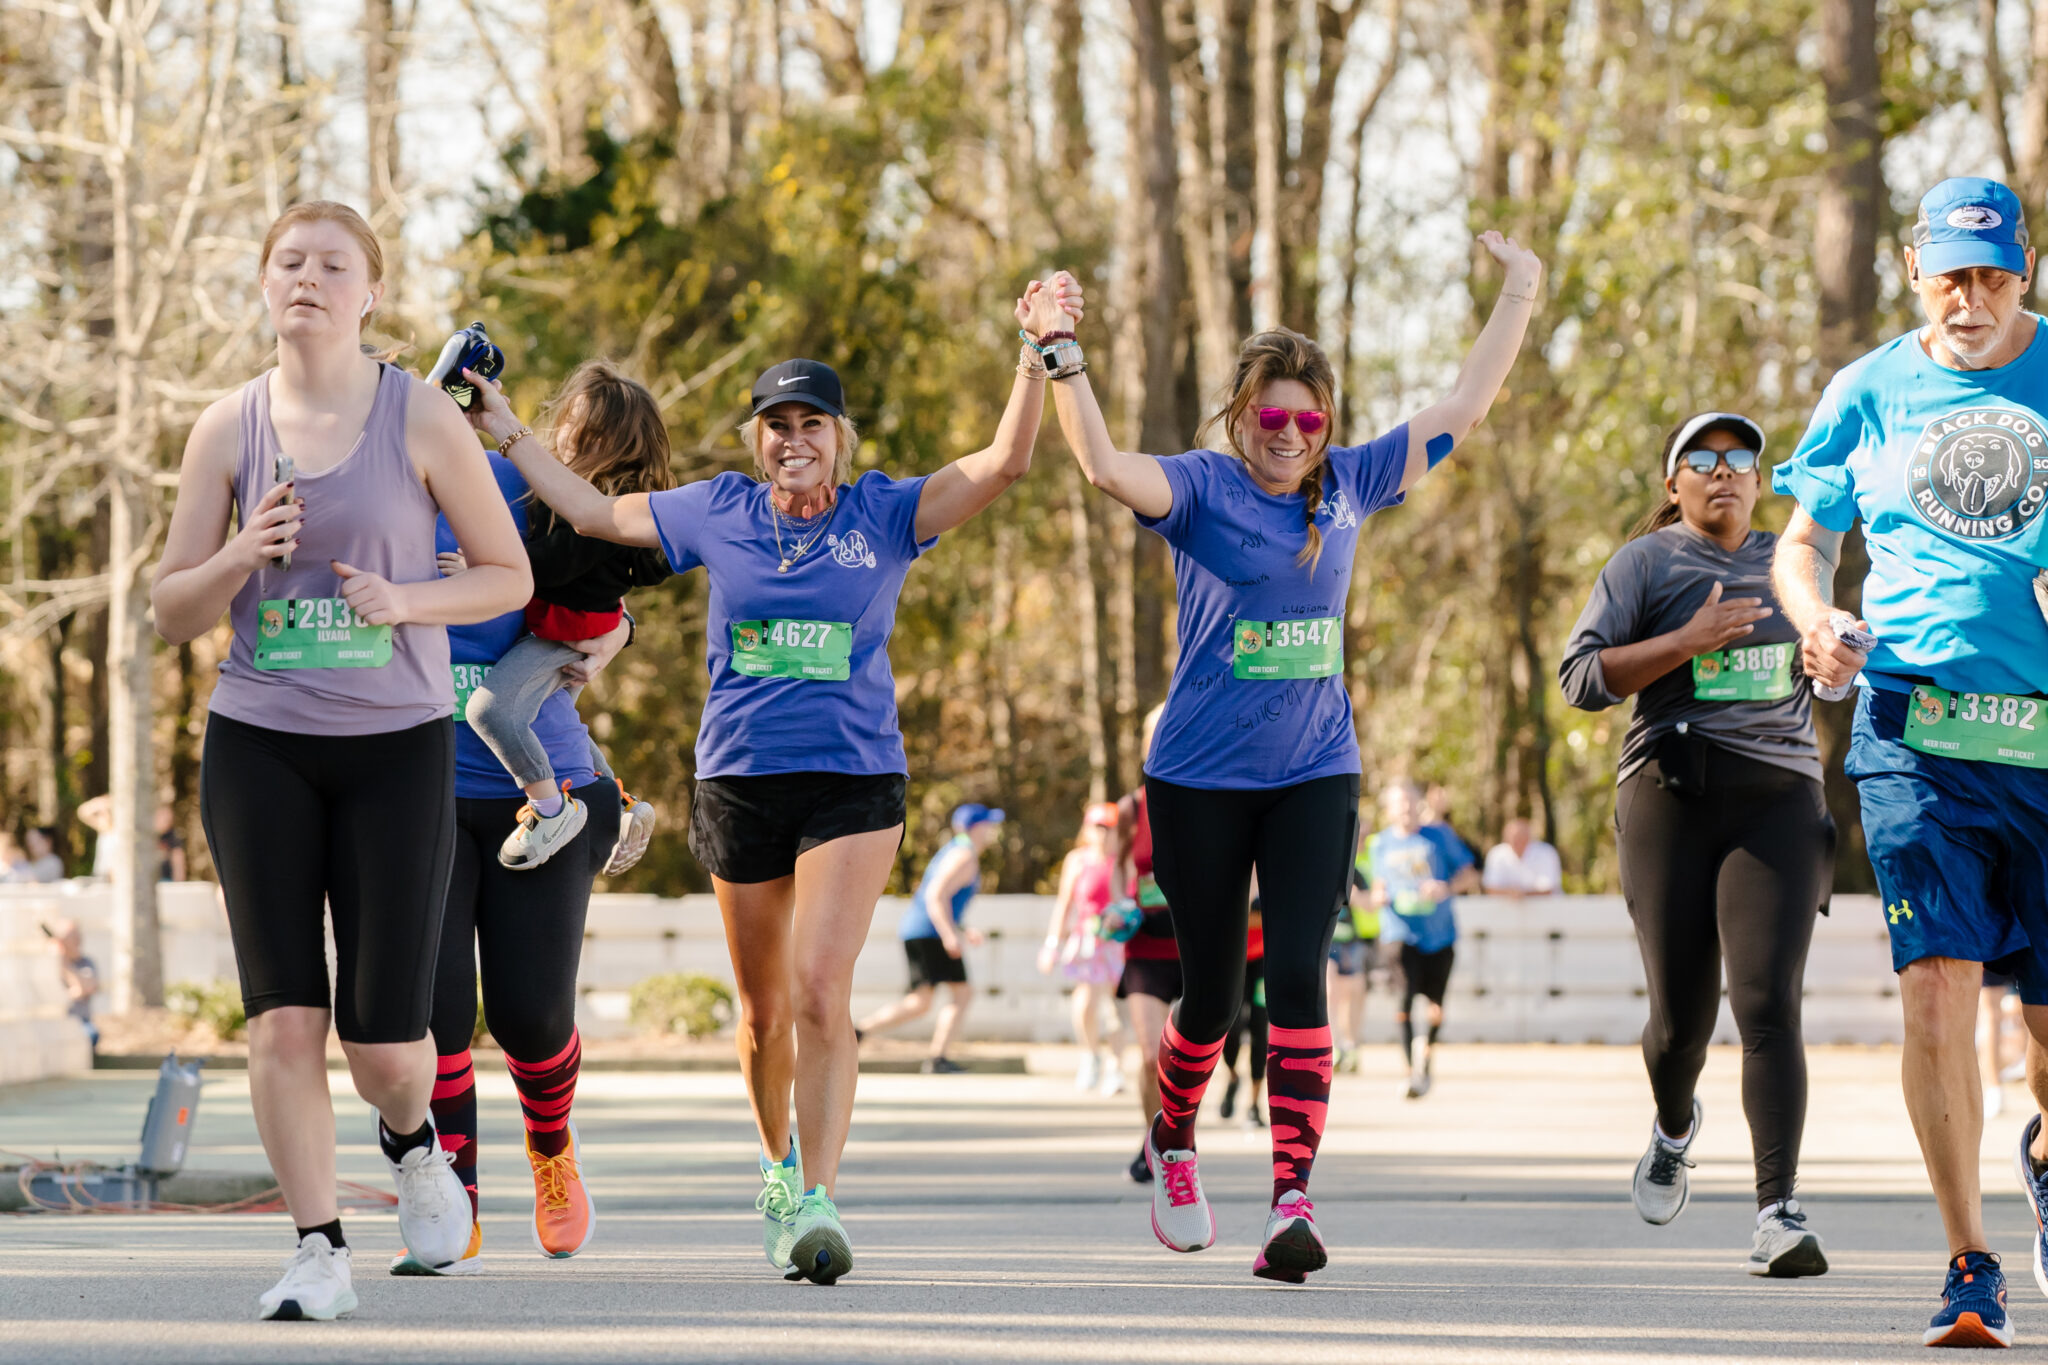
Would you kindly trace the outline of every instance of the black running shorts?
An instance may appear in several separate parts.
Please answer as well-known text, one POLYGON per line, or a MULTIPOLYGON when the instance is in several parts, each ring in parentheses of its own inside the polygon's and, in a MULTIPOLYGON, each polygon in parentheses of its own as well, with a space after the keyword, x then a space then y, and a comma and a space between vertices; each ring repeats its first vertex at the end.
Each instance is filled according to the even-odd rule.
POLYGON ((910 990, 945 984, 964 984, 967 980, 964 959, 947 953, 941 940, 935 936, 902 940, 909 968, 910 990))
POLYGON ((1178 958, 1127 958, 1117 988, 1117 998, 1124 999, 1134 995, 1149 996, 1169 1005, 1180 998, 1183 986, 1182 966, 1178 958))
POLYGON ((283 1005, 330 1009, 339 1038, 354 1043, 403 1043, 426 1037, 442 918, 454 847, 454 723, 450 717, 383 734, 331 736, 267 729, 213 714, 206 724, 201 767, 201 816, 224 898, 247 1013, 252 1016, 283 1005), (325 933, 330 909, 336 953, 334 990, 330 998, 325 933))
POLYGON ((907 778, 904 774, 856 775, 822 772, 797 773, 700 779, 696 781, 689 828, 689 846, 700 863, 718 880, 739 884, 768 882, 792 875, 798 856, 836 838, 900 827, 905 822, 907 778))

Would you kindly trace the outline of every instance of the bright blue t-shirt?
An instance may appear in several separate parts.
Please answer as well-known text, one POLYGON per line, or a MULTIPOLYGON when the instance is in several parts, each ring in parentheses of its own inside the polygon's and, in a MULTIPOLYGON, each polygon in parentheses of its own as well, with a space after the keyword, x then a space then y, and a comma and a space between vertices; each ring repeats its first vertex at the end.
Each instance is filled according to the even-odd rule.
POLYGON ((838 492, 828 523, 780 521, 781 551, 765 484, 734 471, 649 496, 663 551, 678 574, 703 565, 709 578, 705 664, 711 682, 696 745, 696 776, 705 778, 817 771, 862 775, 908 773, 887 646, 907 568, 937 541, 915 539, 915 520, 925 477, 896 480, 872 470, 838 492), (788 637, 828 674, 843 660, 846 677, 761 675, 734 668, 736 626, 749 667, 788 637), (815 533, 818 539, 786 572, 777 572, 782 556, 815 533))
POLYGON ((1375 833, 1368 842, 1368 859, 1373 881, 1384 886, 1389 898, 1388 913, 1382 914, 1382 941, 1413 944, 1420 953, 1436 953, 1454 944, 1458 936, 1452 896, 1431 902, 1420 897, 1419 888, 1430 879, 1448 883, 1461 866, 1471 866, 1472 858, 1456 838, 1426 827, 1410 835, 1387 829, 1375 833), (1457 862, 1452 849, 1463 851, 1463 864, 1457 862))
MULTIPOLYGON (((567 778, 574 788, 596 781, 588 733, 568 692, 560 689, 547 698, 538 711, 533 727, 559 780, 567 778)), ((525 632, 523 612, 516 610, 484 622, 446 628, 458 698, 463 698, 525 632)), ((524 792, 485 744, 464 721, 461 706, 457 707, 455 796, 474 799, 523 798, 524 792)), ((528 526, 529 487, 509 458, 491 452, 490 465, 522 538, 528 526)), ((459 548, 445 515, 437 520, 436 552, 448 552, 459 548)))
POLYGON ((1300 495, 1276 496, 1261 490, 1237 457, 1207 449, 1157 459, 1172 489, 1173 506, 1165 517, 1137 519, 1163 537, 1172 549, 1178 595, 1178 655, 1165 707, 1143 768, 1150 777, 1204 789, 1266 789, 1360 770, 1359 751, 1342 667, 1329 676, 1276 679, 1237 677, 1237 623, 1325 623, 1313 628, 1334 632, 1341 653, 1342 626, 1362 519, 1399 501, 1408 443, 1406 423, 1364 445, 1329 449, 1330 490, 1316 516, 1324 547, 1313 573, 1295 560, 1307 541, 1300 495))
POLYGON ((946 852, 957 847, 966 847, 970 858, 976 861, 976 870, 969 882, 954 892, 950 899, 952 919, 956 926, 961 923, 965 910, 978 892, 981 881, 978 859, 967 836, 955 834, 929 862, 917 888, 898 924, 899 939, 938 938, 938 932, 929 915, 928 904, 937 869, 946 852))
POLYGON ((1886 690, 1905 691, 1916 678, 1953 691, 2048 692, 2048 623, 2033 594, 2032 577, 2048 558, 2048 325, 2036 317, 2033 341, 2020 357, 1999 369, 1959 372, 1929 358, 1915 333, 1899 336, 1840 371, 1829 385, 1797 450, 1774 472, 1774 488, 1794 496, 1820 526, 1840 532, 1863 520, 1872 565, 1863 587, 1863 612, 1879 642, 1870 655, 1864 680, 1886 690))

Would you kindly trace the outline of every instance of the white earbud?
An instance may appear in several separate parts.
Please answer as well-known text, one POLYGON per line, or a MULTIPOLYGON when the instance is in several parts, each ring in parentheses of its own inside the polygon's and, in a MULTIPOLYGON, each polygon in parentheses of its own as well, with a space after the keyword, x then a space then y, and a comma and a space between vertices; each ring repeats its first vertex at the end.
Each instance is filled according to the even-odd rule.
POLYGON ((372 297, 366 300, 359 316, 366 318, 375 306, 375 299, 372 297))
POLYGON ((266 286, 261 291, 262 297, 267 309, 270 305, 270 296, 266 286))

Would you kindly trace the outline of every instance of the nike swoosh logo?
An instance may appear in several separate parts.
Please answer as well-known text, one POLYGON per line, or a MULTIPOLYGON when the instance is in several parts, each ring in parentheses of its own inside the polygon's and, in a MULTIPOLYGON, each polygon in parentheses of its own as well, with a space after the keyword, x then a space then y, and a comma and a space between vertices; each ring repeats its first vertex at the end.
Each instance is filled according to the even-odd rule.
POLYGON ((803 376, 799 376, 794 378, 777 381, 779 387, 785 387, 791 384, 802 382, 803 376))

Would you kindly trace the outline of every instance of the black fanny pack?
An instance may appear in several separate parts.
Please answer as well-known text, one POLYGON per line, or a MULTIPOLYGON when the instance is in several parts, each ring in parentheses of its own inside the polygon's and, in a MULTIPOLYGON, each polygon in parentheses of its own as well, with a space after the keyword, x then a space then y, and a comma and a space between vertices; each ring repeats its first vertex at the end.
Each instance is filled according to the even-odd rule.
POLYGON ((1684 721, 1677 728, 1658 737, 1650 749, 1658 768, 1656 779, 1659 786, 1680 796, 1702 796, 1708 789, 1708 755, 1712 745, 1705 737, 1693 733, 1684 721))

